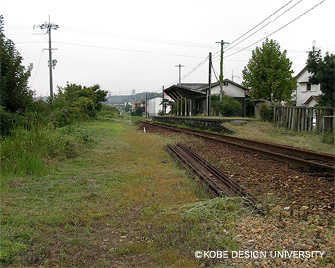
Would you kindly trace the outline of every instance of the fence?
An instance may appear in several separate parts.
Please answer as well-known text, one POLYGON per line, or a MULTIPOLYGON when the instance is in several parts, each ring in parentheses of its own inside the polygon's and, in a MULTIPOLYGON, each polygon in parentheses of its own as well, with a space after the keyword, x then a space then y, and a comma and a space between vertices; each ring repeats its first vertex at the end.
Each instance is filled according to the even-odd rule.
POLYGON ((274 106, 274 123, 281 127, 296 131, 301 131, 312 132, 314 129, 318 134, 320 133, 324 134, 326 132, 334 131, 335 121, 335 108, 315 107, 310 108, 304 107, 278 106, 274 106))

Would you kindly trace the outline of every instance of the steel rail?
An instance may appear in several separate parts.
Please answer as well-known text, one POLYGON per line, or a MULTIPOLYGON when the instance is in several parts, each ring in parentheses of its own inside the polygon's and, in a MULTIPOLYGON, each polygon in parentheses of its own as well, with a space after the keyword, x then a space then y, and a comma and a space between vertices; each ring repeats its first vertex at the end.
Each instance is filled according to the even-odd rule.
POLYGON ((183 131, 187 131, 206 134, 221 138, 243 143, 247 143, 252 144, 256 146, 260 146, 270 148, 276 150, 284 151, 290 153, 294 155, 299 155, 307 157, 311 159, 334 163, 335 159, 335 155, 317 152, 285 145, 276 144, 272 143, 258 141, 256 140, 237 137, 223 134, 200 130, 191 129, 182 127, 177 127, 164 124, 155 122, 156 123, 149 123, 153 125, 158 125, 164 127, 168 127, 177 128, 183 131))
POLYGON ((180 147, 184 150, 188 152, 195 159, 199 162, 203 164, 211 173, 215 177, 219 179, 230 189, 236 194, 240 195, 249 199, 254 203, 257 204, 258 202, 256 198, 252 195, 247 192, 238 184, 233 180, 231 179, 221 171, 191 150, 191 149, 181 144, 176 145, 180 147))
POLYGON ((242 187, 232 180, 227 176, 204 159, 198 155, 189 148, 181 144, 177 144, 176 146, 168 145, 167 150, 180 164, 187 167, 191 170, 192 174, 199 178, 200 182, 204 184, 212 195, 217 196, 240 196, 245 198, 244 200, 246 205, 250 206, 261 213, 263 213, 258 207, 257 205, 259 202, 254 196, 245 191, 242 187))
MULTIPOLYGON (((312 171, 323 172, 328 174, 334 176, 335 171, 335 167, 327 164, 314 162, 314 161, 279 153, 252 146, 239 143, 227 140, 226 137, 233 138, 230 136, 213 133, 212 132, 195 130, 170 126, 163 124, 152 123, 148 123, 148 124, 169 129, 173 131, 181 132, 200 137, 206 139, 227 144, 244 149, 245 150, 270 157, 270 158, 285 162, 301 167, 310 169, 312 171)), ((270 143, 263 143, 252 140, 246 140, 247 142, 251 141, 256 142, 260 145, 266 146, 270 143)), ((285 147, 283 148, 290 148, 292 151, 300 153, 301 149, 295 148, 285 147)), ((271 144, 281 149, 283 147, 279 145, 271 144)), ((328 157, 330 155, 324 154, 318 154, 328 157)), ((245 139, 238 138, 239 141, 243 141, 245 139)), ((307 150, 303 152, 308 152, 307 150)), ((334 161, 334 159, 331 160, 334 161)))

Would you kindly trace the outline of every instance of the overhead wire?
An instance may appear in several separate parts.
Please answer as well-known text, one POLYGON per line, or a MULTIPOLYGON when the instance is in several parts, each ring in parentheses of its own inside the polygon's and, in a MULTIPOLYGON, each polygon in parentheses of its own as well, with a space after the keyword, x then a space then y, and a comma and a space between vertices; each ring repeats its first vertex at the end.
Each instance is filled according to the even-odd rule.
MULTIPOLYGON (((268 23, 252 34, 248 36, 241 41, 239 43, 229 48, 229 46, 230 46, 255 29, 267 20, 269 19, 280 11, 291 3, 294 0, 291 0, 288 2, 269 16, 245 33, 236 39, 227 46, 225 47, 230 49, 226 50, 228 51, 235 47, 242 42, 246 40, 256 33, 265 28, 266 26, 275 21, 280 17, 282 16, 294 7, 303 1, 303 0, 299 1, 279 15, 273 21, 268 23)), ((224 57, 222 58, 227 58, 247 49, 261 41, 266 38, 276 33, 289 25, 308 13, 324 2, 326 0, 323 0, 317 4, 303 13, 297 17, 271 33, 257 41, 231 54, 224 57)), ((206 57, 206 59, 202 61, 190 71, 181 78, 184 79, 190 75, 202 66, 208 59, 208 57, 206 57)), ((220 49, 219 51, 213 54, 213 59, 217 57, 218 56, 214 56, 220 52, 220 49)), ((215 75, 215 70, 212 65, 213 70, 215 75)))
MULTIPOLYGON (((304 0, 301 0, 296 3, 292 6, 285 10, 284 11, 284 12, 279 15, 273 20, 264 25, 256 31, 252 33, 246 37, 242 40, 237 43, 238 44, 232 45, 235 43, 243 37, 247 35, 247 34, 251 32, 266 21, 276 14, 291 3, 294 0, 291 0, 288 2, 273 13, 256 25, 236 39, 228 44, 229 45, 225 46, 225 52, 226 52, 234 48, 238 45, 240 44, 254 35, 258 32, 263 29, 270 24, 274 22, 280 17, 282 16, 293 8, 297 5, 303 1, 304 0)), ((221 51, 217 51, 217 52, 213 54, 213 59, 215 59, 219 57, 221 55, 216 55, 221 51)))
POLYGON ((122 51, 135 52, 150 54, 166 55, 171 56, 187 57, 196 58, 201 58, 201 57, 193 55, 174 54, 172 53, 157 52, 141 50, 127 49, 113 47, 109 47, 92 45, 85 44, 73 43, 65 42, 53 41, 53 43, 60 44, 69 45, 86 47, 95 48, 107 49, 114 50, 122 51))
MULTIPOLYGON (((297 3, 288 9, 284 11, 281 15, 277 16, 273 21, 268 23, 252 34, 248 36, 241 41, 237 44, 230 48, 230 46, 251 32, 266 21, 279 12, 284 8, 290 4, 293 0, 291 0, 277 10, 266 18, 239 37, 226 46, 226 48, 229 48, 228 51, 229 50, 235 47, 239 44, 246 40, 259 31, 264 28, 271 23, 272 23, 278 19, 279 17, 283 15, 290 10, 295 6, 301 2, 304 0, 301 0, 297 3)), ((206 62, 201 62, 195 67, 185 75, 181 78, 184 79, 190 75, 203 65, 206 62)), ((220 53, 220 50, 213 54, 212 60, 213 60, 218 57, 219 57, 218 53, 220 53)), ((248 47, 246 48, 242 48, 242 49, 238 51, 241 51, 246 49, 250 47, 248 47)), ((209 60, 207 56, 206 61, 209 60)))
POLYGON ((243 48, 239 50, 238 51, 228 55, 222 58, 227 58, 232 56, 254 45, 265 39, 274 34, 278 32, 284 28, 291 24, 305 15, 314 9, 318 6, 322 4, 322 3, 326 1, 327 0, 322 0, 322 1, 315 5, 311 8, 306 11, 294 19, 284 25, 266 36, 251 44, 246 47, 243 48))
POLYGON ((293 0, 291 0, 288 2, 280 8, 266 18, 262 21, 249 30, 245 33, 243 34, 239 37, 234 40, 235 41, 230 42, 230 43, 227 47, 231 46, 233 44, 249 33, 255 29, 263 23, 269 19, 285 7, 290 4, 293 0))
MULTIPOLYGON (((273 20, 264 25, 256 31, 246 37, 233 46, 230 46, 231 44, 227 46, 225 52, 229 51, 230 50, 246 40, 257 33, 261 30, 263 29, 270 24, 274 22, 280 17, 282 16, 304 0, 301 0, 299 1, 279 15, 273 20)), ((278 12, 277 10, 276 14, 278 12)))
POLYGON ((31 87, 33 87, 35 80, 36 76, 38 72, 41 60, 43 54, 43 50, 42 50, 40 55, 37 67, 35 73, 34 77, 31 84, 31 87))
POLYGON ((182 46, 200 48, 214 48, 215 46, 210 44, 198 43, 194 42, 180 41, 164 39, 155 38, 149 37, 145 37, 128 35, 113 33, 98 31, 96 31, 85 29, 76 28, 67 26, 63 26, 58 30, 83 34, 94 35, 95 35, 120 39, 132 40, 144 42, 158 43, 167 45, 182 46))
POLYGON ((183 74, 182 79, 184 79, 190 75, 198 69, 204 64, 206 63, 209 58, 209 56, 208 56, 199 63, 194 68, 184 75, 183 74))
POLYGON ((42 35, 39 39, 34 42, 18 42, 18 44, 21 43, 32 43, 32 44, 26 51, 21 54, 24 55, 38 43, 40 43, 40 41, 46 34, 46 33, 42 35))

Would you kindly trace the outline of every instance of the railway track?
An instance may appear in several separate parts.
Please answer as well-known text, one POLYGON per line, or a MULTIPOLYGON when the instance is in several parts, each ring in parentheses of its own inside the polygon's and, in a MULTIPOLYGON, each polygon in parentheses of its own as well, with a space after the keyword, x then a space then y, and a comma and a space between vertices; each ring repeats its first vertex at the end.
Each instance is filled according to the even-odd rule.
POLYGON ((289 163, 302 168, 306 169, 310 172, 328 174, 326 175, 334 176, 335 171, 334 162, 334 155, 326 154, 298 148, 282 145, 258 141, 249 139, 245 139, 207 131, 203 131, 179 127, 158 123, 146 122, 146 124, 167 129, 173 131, 185 133, 213 141, 228 144, 244 150, 266 156, 273 159, 289 163))
POLYGON ((214 197, 234 196, 238 196, 243 197, 244 203, 249 206, 261 213, 263 212, 258 208, 259 201, 252 195, 245 191, 242 187, 232 180, 226 175, 198 155, 189 148, 181 144, 177 144, 176 146, 168 145, 167 150, 171 155, 174 158, 183 166, 187 167, 195 177, 199 178, 199 180, 209 191, 214 197))

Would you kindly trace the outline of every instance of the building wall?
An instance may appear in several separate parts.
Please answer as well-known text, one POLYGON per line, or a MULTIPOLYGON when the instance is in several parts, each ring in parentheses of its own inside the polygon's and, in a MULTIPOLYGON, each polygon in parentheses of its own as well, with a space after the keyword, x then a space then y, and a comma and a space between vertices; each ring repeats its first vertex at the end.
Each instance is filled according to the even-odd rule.
MULTIPOLYGON (((148 116, 150 117, 159 115, 158 114, 158 112, 163 110, 163 108, 161 104, 162 102, 162 98, 153 98, 155 99, 148 100, 148 107, 147 105, 148 112, 148 116)), ((167 106, 166 109, 166 113, 169 113, 170 111, 170 106, 167 106)))
MULTIPOLYGON (((312 96, 317 96, 321 94, 320 85, 311 85, 311 90, 307 90, 307 84, 309 84, 309 78, 311 75, 306 69, 297 79, 297 89, 295 93, 296 106, 305 106, 305 102, 312 96)), ((310 103, 309 107, 313 107, 310 103)))
MULTIPOLYGON (((227 84, 229 85, 223 86, 223 91, 226 96, 232 97, 236 100, 241 103, 242 109, 238 112, 237 112, 236 116, 238 116, 242 117, 246 116, 246 110, 245 105, 246 107, 245 100, 245 91, 241 88, 237 86, 230 83, 227 84)), ((220 86, 218 85, 211 89, 211 95, 221 94, 220 93, 220 86)))
MULTIPOLYGON (((232 84, 228 83, 228 85, 227 86, 223 86, 223 90, 226 95, 232 97, 245 97, 245 93, 243 89, 232 84)), ((211 95, 220 94, 220 86, 218 85, 211 89, 211 95)))

